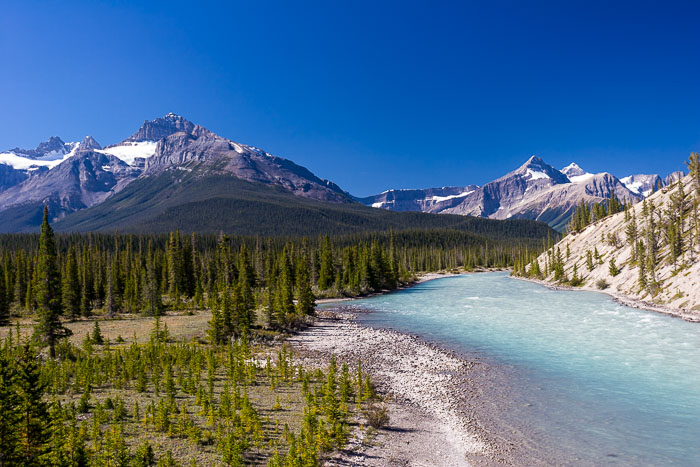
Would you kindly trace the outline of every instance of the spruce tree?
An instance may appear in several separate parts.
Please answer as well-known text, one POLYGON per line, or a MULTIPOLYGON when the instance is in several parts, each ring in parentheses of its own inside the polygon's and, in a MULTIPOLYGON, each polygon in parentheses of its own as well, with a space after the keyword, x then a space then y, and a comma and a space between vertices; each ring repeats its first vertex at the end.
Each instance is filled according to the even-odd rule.
POLYGON ((17 363, 17 377, 18 411, 19 419, 17 425, 19 453, 22 465, 44 465, 43 457, 47 449, 47 444, 50 438, 49 429, 49 415, 48 406, 44 399, 45 385, 41 377, 41 369, 38 361, 38 357, 31 349, 29 345, 25 344, 19 356, 17 363))
POLYGON ((149 240, 147 263, 144 273, 143 286, 143 310, 146 315, 153 316, 160 316, 163 306, 157 278, 155 260, 151 243, 149 240))
POLYGON ((78 267, 74 250, 70 249, 67 255, 65 269, 62 278, 62 302, 65 314, 72 319, 77 318, 80 314, 80 283, 78 273, 78 267))
POLYGON ((4 326, 9 324, 9 317, 10 303, 8 290, 6 287, 5 275, 2 268, 0 268, 0 326, 4 326))
POLYGON ((107 273, 107 284, 106 291, 105 308, 106 316, 110 318, 114 317, 116 312, 115 293, 115 286, 114 282, 115 270, 114 266, 108 258, 107 273))
POLYGON ((297 297, 296 310, 299 315, 310 315, 314 314, 315 308, 315 298, 312 291, 311 285, 310 270, 306 259, 305 257, 298 262, 296 277, 296 299, 297 297))
POLYGON ((333 283, 335 272, 333 262, 333 250, 330 238, 327 234, 323 240, 321 255, 321 261, 318 282, 319 289, 324 290, 330 288, 333 283))
POLYGON ((612 256, 609 262, 609 272, 612 277, 616 276, 619 274, 619 270, 615 262, 613 257, 612 256))
POLYGON ((58 340, 71 335, 71 331, 61 324, 60 317, 62 312, 61 295, 61 284, 57 260, 57 254, 53 230, 48 223, 48 208, 45 205, 39 245, 37 272, 36 295, 38 314, 38 324, 35 331, 37 338, 49 346, 51 358, 55 357, 55 346, 58 340))
POLYGON ((19 443, 17 425, 19 422, 19 398, 15 387, 16 381, 16 371, 14 363, 11 359, 9 349, 2 349, 0 352, 0 466, 7 466, 20 464, 20 459, 19 443))

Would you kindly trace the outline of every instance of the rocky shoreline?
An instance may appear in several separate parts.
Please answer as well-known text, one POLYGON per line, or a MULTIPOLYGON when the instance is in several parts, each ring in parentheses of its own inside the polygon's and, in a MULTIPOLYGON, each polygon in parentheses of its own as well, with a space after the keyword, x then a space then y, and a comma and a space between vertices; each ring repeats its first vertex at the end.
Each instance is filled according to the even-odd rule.
POLYGON ((298 357, 312 364, 316 361, 326 361, 330 355, 335 355, 338 360, 353 365, 361 358, 365 370, 371 374, 380 393, 388 396, 391 421, 387 429, 381 429, 373 440, 363 439, 363 433, 356 433, 358 439, 347 449, 328 461, 328 465, 420 465, 424 466, 497 465, 507 464, 508 450, 505 443, 497 443, 480 425, 474 413, 473 399, 480 391, 475 387, 470 374, 481 364, 476 361, 469 361, 407 334, 362 326, 355 321, 356 310, 346 305, 331 311, 320 311, 315 325, 288 339, 298 357))

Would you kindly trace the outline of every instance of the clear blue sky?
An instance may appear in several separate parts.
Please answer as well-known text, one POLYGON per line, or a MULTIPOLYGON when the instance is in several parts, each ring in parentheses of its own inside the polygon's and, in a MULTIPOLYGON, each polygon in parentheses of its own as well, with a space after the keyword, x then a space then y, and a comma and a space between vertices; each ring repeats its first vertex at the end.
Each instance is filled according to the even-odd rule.
POLYGON ((54 134, 71 141, 91 133, 102 145, 117 142, 134 132, 142 122, 174 111, 224 136, 291 159, 359 196, 388 189, 483 183, 508 172, 535 153, 559 168, 574 160, 589 171, 609 171, 621 177, 635 171, 667 173, 680 167, 690 151, 700 151, 700 3, 583 1, 383 2, 288 1, 211 2, 99 2, 4 0, 0 12, 0 149, 32 146, 54 134))

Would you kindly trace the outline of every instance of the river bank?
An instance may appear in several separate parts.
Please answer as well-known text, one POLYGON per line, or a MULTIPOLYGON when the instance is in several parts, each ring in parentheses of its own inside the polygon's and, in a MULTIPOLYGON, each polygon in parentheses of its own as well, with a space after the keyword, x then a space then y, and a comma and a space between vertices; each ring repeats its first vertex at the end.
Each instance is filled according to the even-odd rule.
POLYGON ((632 297, 610 289, 600 289, 589 286, 575 287, 561 284, 557 284, 544 280, 518 276, 510 276, 516 279, 530 282, 538 284, 554 290, 559 290, 582 291, 603 293, 609 296, 616 302, 622 305, 634 308, 660 313, 682 319, 686 321, 698 323, 700 320, 700 313, 672 307, 654 304, 644 300, 632 297))
MULTIPOLYGON (((362 361, 363 369, 371 374, 379 392, 383 395, 390 414, 390 424, 377 432, 356 429, 353 440, 346 449, 327 460, 326 465, 407 466, 437 466, 500 465, 509 464, 508 442, 486 432, 475 416, 471 400, 482 391, 474 386, 473 372, 485 370, 484 365, 474 359, 465 359, 413 336, 391 330, 375 329, 357 324, 356 313, 367 312, 352 308, 351 302, 356 298, 317 299, 317 304, 337 304, 338 308, 319 311, 313 326, 288 339, 300 359, 306 364, 324 365, 332 355, 353 368, 358 359, 362 361)), ((395 290, 378 292, 362 298, 397 292, 437 279, 486 272, 501 271, 501 269, 480 269, 472 271, 428 273, 421 275, 413 282, 395 290)))
POLYGON ((360 358, 364 370, 370 373, 380 393, 387 396, 390 419, 388 427, 379 431, 371 438, 359 429, 355 435, 358 439, 345 450, 330 460, 329 465, 416 465, 453 466, 470 465, 469 458, 483 465, 495 463, 497 449, 486 442, 475 425, 475 419, 467 414, 469 392, 463 389, 468 386, 469 373, 475 363, 466 361, 408 335, 392 331, 374 329, 358 325, 351 309, 339 309, 331 311, 320 311, 316 324, 288 340, 297 355, 305 364, 327 361, 330 355, 335 355, 338 360, 353 367, 360 358))
POLYGON ((476 268, 470 271, 450 272, 432 272, 419 275, 416 279, 409 283, 392 290, 384 290, 372 293, 367 295, 354 297, 343 297, 319 299, 316 300, 316 304, 319 305, 342 302, 348 302, 359 299, 363 299, 395 292, 407 289, 426 282, 437 279, 449 277, 454 277, 469 274, 503 271, 508 270, 501 268, 476 268))

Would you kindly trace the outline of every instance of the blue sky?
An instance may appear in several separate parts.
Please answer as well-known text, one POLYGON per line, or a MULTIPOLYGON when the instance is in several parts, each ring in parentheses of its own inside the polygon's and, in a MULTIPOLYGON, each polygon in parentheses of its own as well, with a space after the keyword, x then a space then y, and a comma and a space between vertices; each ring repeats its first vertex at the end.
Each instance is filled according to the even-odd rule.
POLYGON ((700 2, 549 2, 410 2, 304 2, 133 2, 5 1, 0 12, 0 148, 32 147, 53 134, 72 141, 91 133, 102 145, 117 142, 134 132, 144 120, 175 112, 222 135, 290 159, 359 196, 388 189, 483 183, 502 175, 536 154, 559 168, 573 160, 589 171, 666 173, 681 168, 690 151, 700 151, 700 2))

